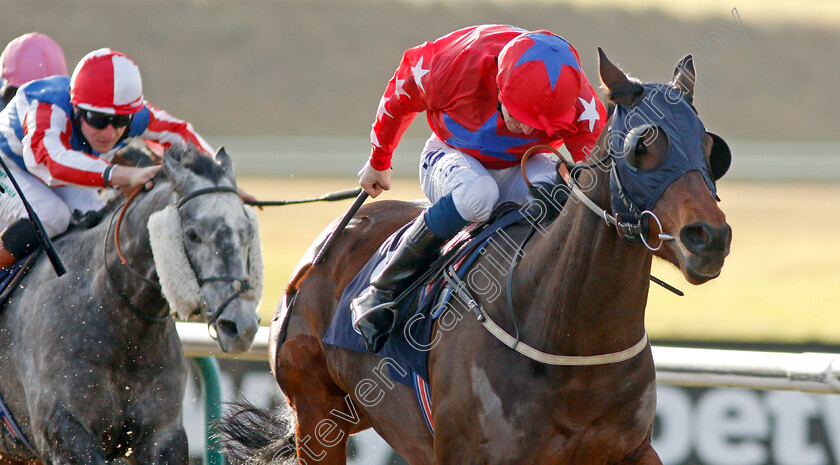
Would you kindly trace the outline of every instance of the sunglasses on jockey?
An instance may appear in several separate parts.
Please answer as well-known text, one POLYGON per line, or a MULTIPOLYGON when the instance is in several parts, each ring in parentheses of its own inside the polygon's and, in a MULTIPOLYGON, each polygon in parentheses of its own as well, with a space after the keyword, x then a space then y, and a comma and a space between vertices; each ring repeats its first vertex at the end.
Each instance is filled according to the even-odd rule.
POLYGON ((129 125, 133 118, 133 114, 112 114, 99 112, 88 110, 79 109, 81 118, 90 126, 98 131, 104 129, 109 125, 113 126, 116 129, 120 129, 129 125))

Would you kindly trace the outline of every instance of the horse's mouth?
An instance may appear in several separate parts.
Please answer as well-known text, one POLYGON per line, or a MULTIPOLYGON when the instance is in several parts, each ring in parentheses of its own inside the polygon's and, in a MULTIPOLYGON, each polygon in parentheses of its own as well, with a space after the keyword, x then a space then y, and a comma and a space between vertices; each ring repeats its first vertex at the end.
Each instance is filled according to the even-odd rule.
POLYGON ((703 284, 718 277, 721 273, 724 263, 725 258, 728 254, 728 249, 715 252, 708 251, 702 254, 693 254, 688 250, 678 241, 673 241, 667 248, 671 252, 667 258, 672 263, 680 269, 684 277, 690 284, 695 285, 703 284))
POLYGON ((694 285, 698 285, 703 284, 709 281, 718 277, 721 272, 720 268, 716 271, 708 273, 701 272, 695 269, 689 265, 683 268, 683 273, 685 277, 688 282, 694 285))

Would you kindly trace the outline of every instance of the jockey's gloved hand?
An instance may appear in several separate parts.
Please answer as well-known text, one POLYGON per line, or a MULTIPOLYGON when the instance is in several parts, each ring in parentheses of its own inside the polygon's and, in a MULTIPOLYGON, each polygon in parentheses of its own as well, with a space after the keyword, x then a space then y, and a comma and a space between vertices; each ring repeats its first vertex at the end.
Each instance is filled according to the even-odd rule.
POLYGON ((104 215, 104 209, 100 210, 93 210, 82 212, 78 209, 74 209, 71 214, 71 222, 78 227, 85 229, 91 228, 97 225, 102 219, 104 215))
POLYGON ((565 203, 568 199, 570 190, 562 180, 557 184, 546 182, 539 182, 535 183, 528 188, 530 195, 534 201, 528 211, 529 214, 540 223, 549 222, 556 218, 562 210, 565 203))

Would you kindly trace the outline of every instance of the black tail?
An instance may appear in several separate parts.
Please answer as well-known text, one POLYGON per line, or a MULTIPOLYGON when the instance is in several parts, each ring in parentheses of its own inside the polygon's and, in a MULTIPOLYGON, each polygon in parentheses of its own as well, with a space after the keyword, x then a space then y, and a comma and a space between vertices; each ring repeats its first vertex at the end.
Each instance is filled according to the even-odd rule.
POLYGON ((278 413, 268 410, 259 408, 244 400, 228 403, 228 411, 216 425, 216 436, 233 464, 263 465, 276 464, 292 464, 297 465, 294 426, 294 419, 288 406, 284 406, 282 411, 278 413))

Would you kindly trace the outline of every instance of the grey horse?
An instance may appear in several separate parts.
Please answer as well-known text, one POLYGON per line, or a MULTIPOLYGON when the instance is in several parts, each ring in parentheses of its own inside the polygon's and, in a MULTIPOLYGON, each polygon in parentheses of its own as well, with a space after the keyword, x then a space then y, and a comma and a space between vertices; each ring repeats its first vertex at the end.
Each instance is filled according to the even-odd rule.
POLYGON ((90 229, 74 229, 54 242, 68 272, 59 278, 43 255, 36 260, 0 312, 0 394, 24 438, 18 440, 0 427, 0 465, 37 460, 45 464, 106 464, 126 457, 131 464, 188 464, 188 446, 181 416, 187 366, 172 316, 208 322, 223 351, 235 353, 249 349, 259 325, 257 310, 262 287, 262 268, 257 223, 251 207, 245 207, 237 194, 232 162, 222 148, 211 158, 193 147, 169 149, 161 173, 150 191, 139 194, 124 210, 125 202, 106 208, 104 221, 90 229))

